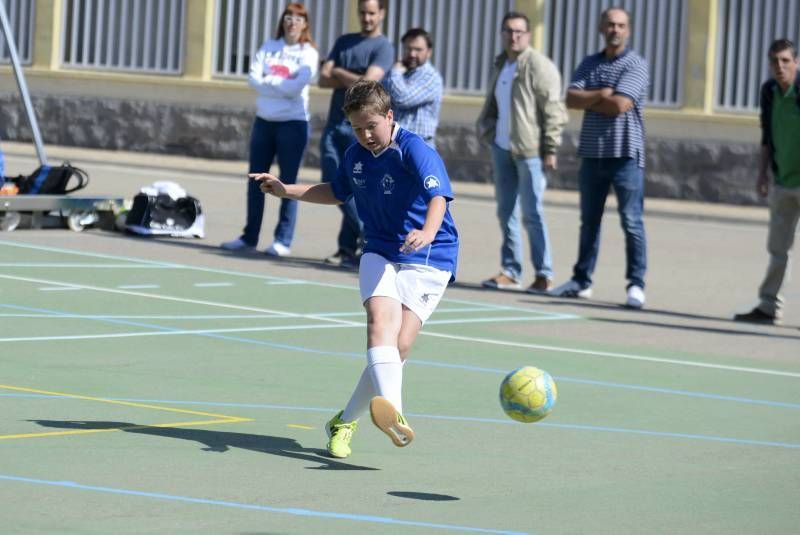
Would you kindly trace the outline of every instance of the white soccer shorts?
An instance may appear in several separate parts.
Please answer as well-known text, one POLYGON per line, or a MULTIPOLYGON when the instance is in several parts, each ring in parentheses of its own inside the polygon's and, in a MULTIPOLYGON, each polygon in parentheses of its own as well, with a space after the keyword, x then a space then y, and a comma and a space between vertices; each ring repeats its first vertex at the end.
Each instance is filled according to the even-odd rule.
POLYGON ((366 253, 361 257, 359 271, 359 285, 362 303, 371 297, 382 296, 393 298, 409 308, 424 324, 436 308, 443 295, 451 277, 451 273, 429 266, 414 264, 406 264, 392 263, 376 253, 366 253))

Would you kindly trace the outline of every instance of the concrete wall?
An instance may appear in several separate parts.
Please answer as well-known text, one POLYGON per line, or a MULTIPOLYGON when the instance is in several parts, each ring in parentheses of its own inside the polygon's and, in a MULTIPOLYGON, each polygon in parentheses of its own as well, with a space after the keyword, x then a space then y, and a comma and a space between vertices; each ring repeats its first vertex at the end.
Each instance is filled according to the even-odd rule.
MULTIPOLYGON (((212 19, 214 0, 193 0, 187 3, 187 54, 183 76, 159 76, 66 69, 58 63, 62 0, 36 0, 34 63, 25 70, 45 143, 70 146, 179 154, 226 159, 246 159, 254 96, 243 81, 214 79, 211 73, 212 19)), ((753 185, 757 167, 759 131, 755 114, 725 115, 713 110, 717 2, 713 0, 689 0, 686 70, 683 107, 671 110, 646 109, 646 124, 648 133, 647 196, 742 204, 759 204, 753 185)), ((453 180, 491 182, 488 150, 479 144, 472 129, 483 101, 481 96, 445 95, 437 143, 453 180)), ((31 137, 10 68, 0 66, 0 139, 28 141, 31 137)), ((581 114, 573 112, 560 155, 559 171, 550 178, 550 187, 576 189, 579 162, 575 153, 581 114)), ((316 166, 319 160, 318 141, 327 111, 330 91, 311 88, 312 134, 305 165, 316 166)), ((518 8, 531 17, 534 46, 541 47, 543 36, 543 0, 518 0, 518 8)), ((358 23, 353 9, 351 24, 354 30, 358 23)))
MULTIPOLYGON (((37 94, 32 97, 45 144, 134 151, 179 154, 209 158, 247 159, 249 130, 253 119, 252 105, 221 100, 219 104, 169 102, 147 99, 84 96, 67 94, 37 94)), ((758 155, 758 128, 705 122, 679 121, 679 125, 669 125, 665 118, 648 119, 647 196, 739 204, 756 204, 762 202, 756 195, 753 187, 758 155)), ((477 141, 471 120, 454 121, 445 119, 439 131, 438 147, 445 160, 452 179, 458 181, 487 182, 492 181, 488 150, 477 141)), ((574 114, 559 155, 559 170, 549 179, 552 188, 576 189, 579 160, 576 154, 580 115, 574 114)), ((0 93, 0 140, 31 141, 31 135, 21 103, 14 93, 0 93)), ((319 165, 318 140, 325 122, 325 112, 316 111, 312 121, 312 138, 307 151, 305 164, 314 167, 319 165)), ((460 109, 463 118, 475 119, 478 107, 460 109)), ((317 99, 322 107, 326 95, 318 95, 317 99)))

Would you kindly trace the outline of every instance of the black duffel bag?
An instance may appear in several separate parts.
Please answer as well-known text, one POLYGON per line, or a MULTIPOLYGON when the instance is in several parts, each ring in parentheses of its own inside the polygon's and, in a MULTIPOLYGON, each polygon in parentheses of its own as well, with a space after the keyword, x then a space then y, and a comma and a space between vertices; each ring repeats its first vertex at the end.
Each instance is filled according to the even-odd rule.
POLYGON ((64 195, 85 188, 89 182, 88 174, 83 170, 73 166, 69 162, 65 162, 61 165, 57 166, 43 165, 38 168, 30 175, 23 175, 10 179, 17 185, 20 194, 41 194, 64 195))

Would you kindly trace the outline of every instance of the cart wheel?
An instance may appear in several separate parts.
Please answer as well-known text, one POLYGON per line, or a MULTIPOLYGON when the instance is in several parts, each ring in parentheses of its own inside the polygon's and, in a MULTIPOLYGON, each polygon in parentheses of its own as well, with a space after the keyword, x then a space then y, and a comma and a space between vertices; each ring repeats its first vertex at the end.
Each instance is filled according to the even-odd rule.
POLYGON ((76 232, 81 232, 88 226, 93 224, 98 221, 99 217, 97 213, 92 211, 93 212, 78 212, 72 213, 66 218, 66 222, 69 229, 76 232))
POLYGON ((21 214, 18 212, 0 212, 0 231, 10 232, 15 230, 19 225, 21 221, 21 214))

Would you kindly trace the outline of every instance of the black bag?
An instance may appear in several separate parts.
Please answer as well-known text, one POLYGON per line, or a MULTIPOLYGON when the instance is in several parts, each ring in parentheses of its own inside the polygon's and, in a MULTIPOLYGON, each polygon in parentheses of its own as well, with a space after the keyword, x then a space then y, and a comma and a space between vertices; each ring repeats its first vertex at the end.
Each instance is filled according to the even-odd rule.
POLYGON ((19 194, 45 194, 64 195, 85 188, 89 182, 88 174, 83 170, 73 166, 69 162, 65 162, 58 166, 43 165, 38 168, 29 176, 21 175, 12 179, 19 189, 19 194), (74 177, 76 181, 71 187, 69 183, 74 177))

